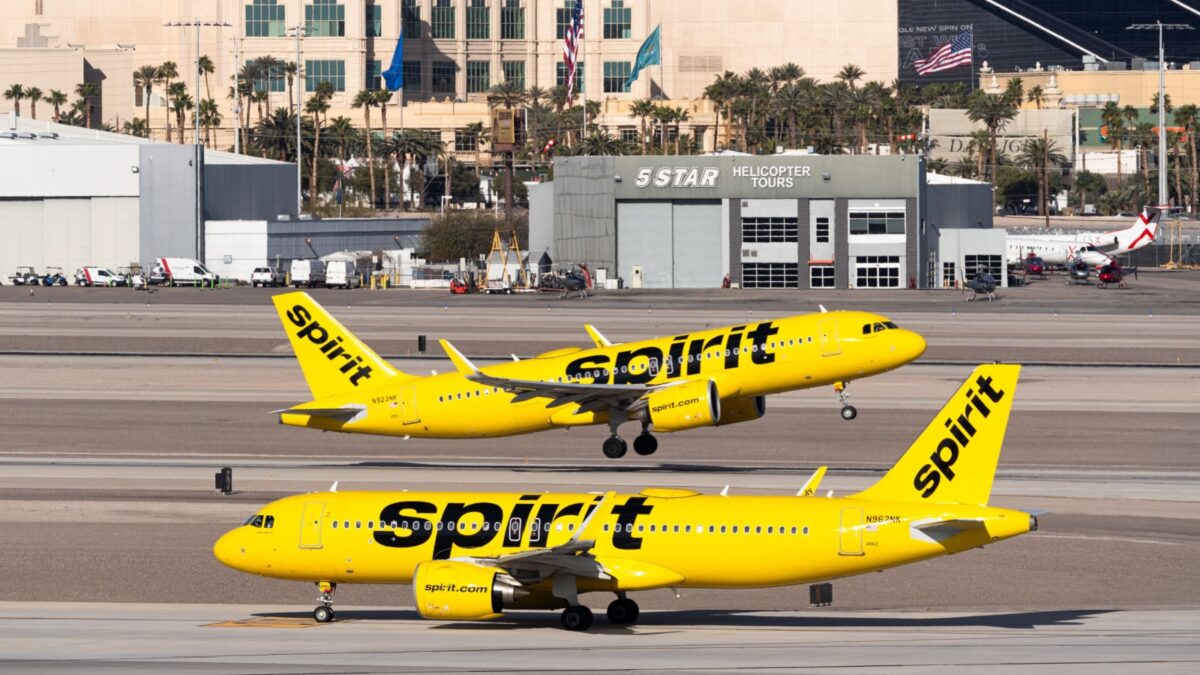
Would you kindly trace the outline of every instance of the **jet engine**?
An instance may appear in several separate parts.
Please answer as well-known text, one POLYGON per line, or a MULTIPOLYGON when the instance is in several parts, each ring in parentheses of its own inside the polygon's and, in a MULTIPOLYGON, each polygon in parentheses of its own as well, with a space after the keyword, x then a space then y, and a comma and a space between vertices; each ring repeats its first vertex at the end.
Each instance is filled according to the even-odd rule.
POLYGON ((711 380, 694 380, 681 385, 667 388, 651 394, 647 401, 650 418, 656 430, 670 432, 714 425, 721 416, 721 403, 716 383, 711 380))
POLYGON ((417 609, 421 616, 428 619, 457 620, 483 620, 499 617, 504 606, 511 606, 526 594, 516 581, 499 569, 469 563, 441 560, 420 563, 415 570, 413 586, 417 609))
POLYGON ((719 418, 717 422, 718 426, 731 424, 759 419, 765 414, 765 395, 755 397, 741 397, 728 399, 722 403, 719 418))

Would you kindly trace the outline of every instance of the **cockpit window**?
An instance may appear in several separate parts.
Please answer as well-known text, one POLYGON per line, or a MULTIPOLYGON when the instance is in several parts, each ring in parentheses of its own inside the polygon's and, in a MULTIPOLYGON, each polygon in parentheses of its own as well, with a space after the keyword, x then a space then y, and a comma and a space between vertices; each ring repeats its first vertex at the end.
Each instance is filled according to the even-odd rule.
POLYGON ((273 528, 274 521, 274 517, 270 515, 266 515, 263 526, 264 529, 269 529, 273 528))
MULTIPOLYGON (((264 515, 254 515, 247 520, 244 524, 250 526, 257 528, 262 528, 264 520, 264 515)), ((273 524, 273 517, 271 523, 273 524)))
POLYGON ((864 335, 868 335, 872 333, 872 325, 870 324, 864 324, 862 328, 862 331, 864 335))
POLYGON ((889 329, 898 329, 898 325, 891 321, 886 321, 882 323, 889 329))

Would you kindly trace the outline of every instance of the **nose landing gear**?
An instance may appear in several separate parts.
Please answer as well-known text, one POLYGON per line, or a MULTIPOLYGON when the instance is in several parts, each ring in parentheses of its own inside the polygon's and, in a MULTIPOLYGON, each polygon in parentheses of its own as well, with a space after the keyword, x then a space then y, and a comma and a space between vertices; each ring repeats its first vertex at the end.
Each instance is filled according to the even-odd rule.
POLYGON ((333 602, 333 595, 336 589, 336 584, 324 581, 316 583, 320 591, 319 600, 321 604, 314 609, 313 614, 314 620, 319 623, 328 623, 335 619, 335 614, 332 606, 333 602))
POLYGON ((846 421, 854 420, 857 416, 857 409, 848 403, 849 394, 846 391, 849 382, 838 381, 834 383, 834 387, 838 400, 842 403, 841 416, 846 421))

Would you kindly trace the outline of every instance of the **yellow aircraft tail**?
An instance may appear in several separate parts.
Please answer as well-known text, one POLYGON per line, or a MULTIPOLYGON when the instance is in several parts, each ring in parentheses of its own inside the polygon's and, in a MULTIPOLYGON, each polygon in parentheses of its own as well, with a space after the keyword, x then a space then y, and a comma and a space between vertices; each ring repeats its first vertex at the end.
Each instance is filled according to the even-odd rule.
POLYGON ((273 300, 285 331, 314 398, 319 399, 376 385, 387 379, 400 377, 408 380, 413 377, 395 369, 351 333, 319 304, 304 291, 274 295, 273 300))
POLYGON ((1013 364, 985 364, 977 367, 903 456, 880 481, 853 497, 893 501, 921 501, 984 505, 988 503, 1021 366, 1013 364))

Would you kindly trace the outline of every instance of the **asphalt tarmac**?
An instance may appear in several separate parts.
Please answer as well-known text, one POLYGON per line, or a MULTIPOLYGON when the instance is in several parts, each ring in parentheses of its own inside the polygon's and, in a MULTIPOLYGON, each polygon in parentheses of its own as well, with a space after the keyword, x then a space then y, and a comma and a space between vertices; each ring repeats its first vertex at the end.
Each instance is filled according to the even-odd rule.
MULTIPOLYGON (((0 670, 279 672, 638 670, 950 669, 1195 671, 1200 654, 1200 458, 1196 442, 1200 405, 1200 274, 1154 272, 1128 290, 1075 288, 1052 280, 1006 291, 996 303, 969 303, 957 292, 838 292, 823 296, 735 291, 605 294, 584 301, 545 296, 460 298, 402 291, 314 292, 351 329, 412 373, 448 369, 433 338, 448 337, 469 354, 488 360, 587 343, 580 324, 593 323, 615 341, 812 310, 814 304, 874 310, 924 334, 931 348, 919 363, 850 386, 859 419, 843 422, 831 391, 812 390, 771 397, 766 417, 753 423, 663 436, 656 456, 605 460, 598 450, 606 429, 586 428, 486 441, 438 441, 325 434, 278 426, 269 412, 309 398, 269 303, 271 290, 34 289, 0 288, 0 534, 5 582, 0 590, 0 670), (976 362, 995 359, 1026 362, 994 493, 995 505, 1047 510, 1036 533, 956 556, 835 582, 834 607, 808 610, 806 587, 749 591, 658 591, 637 596, 647 616, 638 627, 575 637, 552 628, 556 615, 531 613, 498 624, 438 624, 414 620, 408 587, 341 587, 338 625, 311 626, 312 587, 242 575, 212 559, 211 542, 271 498, 341 483, 341 489, 630 489, 667 484, 713 492, 789 494, 819 465, 831 466, 823 488, 842 494, 865 487, 895 461, 976 362), (226 497, 211 491, 214 470, 233 466, 236 494, 226 497), (419 334, 430 336, 428 355, 415 354, 419 334), (210 628, 226 619, 250 624, 210 628), (650 647, 629 640, 655 635, 650 647)), ((584 599, 601 611, 608 598, 584 599)))

